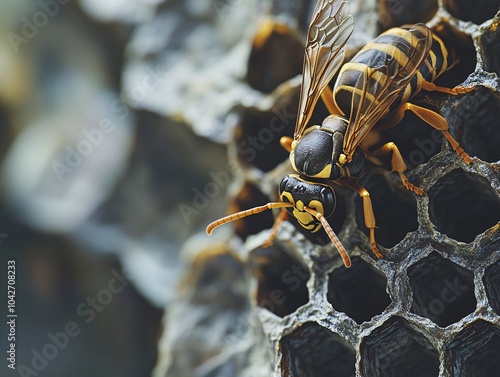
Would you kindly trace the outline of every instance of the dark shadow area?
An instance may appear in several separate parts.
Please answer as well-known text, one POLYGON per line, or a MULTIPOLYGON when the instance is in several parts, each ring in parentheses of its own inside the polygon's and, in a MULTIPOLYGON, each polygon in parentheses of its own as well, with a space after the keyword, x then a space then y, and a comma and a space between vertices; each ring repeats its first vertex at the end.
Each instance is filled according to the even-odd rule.
POLYGON ((460 320, 475 310, 476 306, 476 300, 474 294, 474 290, 473 273, 457 265, 434 252, 414 265, 408 268, 408 275, 411 287, 413 291, 413 301, 411 312, 430 319, 441 327, 445 327, 460 320))
POLYGON ((381 314, 390 303, 390 298, 386 291, 387 280, 384 275, 362 259, 356 257, 352 259, 352 265, 349 269, 341 267, 335 270, 329 275, 327 299, 332 305, 335 310, 343 312, 353 319, 359 324, 369 320, 376 315, 381 314))

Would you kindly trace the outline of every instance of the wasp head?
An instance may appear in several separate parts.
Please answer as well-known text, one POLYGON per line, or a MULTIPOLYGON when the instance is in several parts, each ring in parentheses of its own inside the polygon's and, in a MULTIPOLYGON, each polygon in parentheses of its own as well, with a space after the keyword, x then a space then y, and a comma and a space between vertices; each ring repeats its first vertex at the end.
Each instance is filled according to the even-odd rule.
POLYGON ((324 217, 329 217, 334 211, 336 203, 335 193, 331 187, 325 184, 307 181, 295 174, 285 175, 280 184, 280 198, 282 202, 288 202, 293 204, 293 207, 288 207, 287 210, 291 215, 295 217, 301 226, 312 232, 318 231, 322 226, 318 218, 309 212, 315 212, 320 214, 324 217), (306 211, 306 207, 313 211, 306 211))

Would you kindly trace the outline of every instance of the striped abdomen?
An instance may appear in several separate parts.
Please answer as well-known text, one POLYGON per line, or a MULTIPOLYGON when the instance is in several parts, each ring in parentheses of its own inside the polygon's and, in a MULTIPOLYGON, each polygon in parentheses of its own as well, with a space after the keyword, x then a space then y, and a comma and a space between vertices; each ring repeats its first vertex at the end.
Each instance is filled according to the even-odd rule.
MULTIPOLYGON (((351 101, 352 93, 357 80, 362 71, 368 67, 372 68, 378 66, 383 65, 386 60, 389 52, 394 52, 394 46, 398 49, 396 59, 407 60, 407 53, 411 48, 409 38, 409 31, 410 27, 401 27, 388 30, 366 45, 355 55, 351 61, 343 65, 340 71, 334 90, 334 97, 335 101, 344 114, 348 117, 350 113, 351 101)), ((454 57, 449 54, 442 40, 432 33, 432 45, 425 62, 390 107, 387 113, 391 112, 416 95, 421 89, 421 85, 424 80, 432 82, 440 75, 448 69, 454 64, 454 57)), ((413 30, 414 35, 419 32, 413 30)), ((417 38, 422 36, 415 35, 417 38)))

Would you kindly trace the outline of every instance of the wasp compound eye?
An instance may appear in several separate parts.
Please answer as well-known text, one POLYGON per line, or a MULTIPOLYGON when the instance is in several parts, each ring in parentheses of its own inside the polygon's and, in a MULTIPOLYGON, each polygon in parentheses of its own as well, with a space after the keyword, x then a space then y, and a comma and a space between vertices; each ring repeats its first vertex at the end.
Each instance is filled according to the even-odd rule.
POLYGON ((332 215, 335 209, 336 205, 336 200, 335 193, 332 188, 328 187, 323 187, 320 192, 320 201, 323 205, 324 215, 326 217, 328 217, 332 215))
POLYGON ((285 175, 282 179, 279 186, 279 192, 280 198, 284 192, 287 191, 287 187, 288 181, 289 180, 288 175, 285 175))

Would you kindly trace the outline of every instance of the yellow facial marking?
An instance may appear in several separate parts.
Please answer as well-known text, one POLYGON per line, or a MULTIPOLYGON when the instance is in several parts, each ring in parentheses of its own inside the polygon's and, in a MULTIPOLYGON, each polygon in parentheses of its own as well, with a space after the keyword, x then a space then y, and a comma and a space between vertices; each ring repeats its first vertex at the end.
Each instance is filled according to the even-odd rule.
MULTIPOLYGON (((282 192, 282 198, 287 198, 294 206, 293 215, 297 220, 302 227, 312 232, 313 233, 318 231, 321 227, 321 225, 314 216, 304 210, 305 205, 302 200, 295 201, 291 193, 287 192, 282 192)), ((311 200, 306 206, 324 215, 324 210, 323 205, 320 201, 316 200, 311 200)))
MULTIPOLYGON (((287 198, 289 202, 293 204, 295 207, 295 201, 291 193, 286 191, 282 193, 281 196, 287 198)), ((282 200, 283 202, 283 199, 282 200)))
POLYGON ((318 212, 324 216, 324 209, 323 205, 320 201, 316 200, 311 200, 309 204, 306 206, 318 212))

